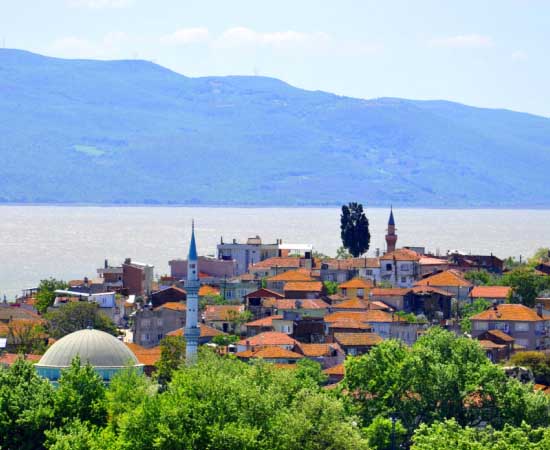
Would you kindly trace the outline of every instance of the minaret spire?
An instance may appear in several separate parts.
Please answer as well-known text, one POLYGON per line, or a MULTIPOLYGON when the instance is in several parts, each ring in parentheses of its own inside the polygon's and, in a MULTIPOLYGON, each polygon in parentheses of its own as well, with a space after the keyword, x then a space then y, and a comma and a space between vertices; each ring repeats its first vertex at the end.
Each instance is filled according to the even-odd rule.
POLYGON ((187 278, 185 284, 185 289, 187 294, 186 301, 187 305, 186 310, 186 319, 184 333, 186 341, 186 360, 187 364, 193 364, 196 360, 197 351, 200 332, 198 325, 198 294, 200 286, 198 262, 198 258, 195 239, 194 226, 194 219, 192 222, 192 230, 188 258, 187 278))
POLYGON ((396 248, 397 236, 395 232, 395 222, 393 212, 393 207, 391 204, 390 210, 390 214, 388 222, 388 226, 387 233, 385 237, 386 242, 387 246, 387 252, 393 252, 396 248))

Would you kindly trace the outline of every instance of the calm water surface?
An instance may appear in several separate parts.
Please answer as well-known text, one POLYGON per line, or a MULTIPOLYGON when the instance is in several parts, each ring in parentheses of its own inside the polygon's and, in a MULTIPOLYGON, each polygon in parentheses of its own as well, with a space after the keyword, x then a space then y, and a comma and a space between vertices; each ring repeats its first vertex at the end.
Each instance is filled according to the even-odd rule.
MULTIPOLYGON (((340 245, 339 230, 339 209, 333 208, 215 208, 167 207, 85 207, 49 206, 0 206, 0 295, 6 294, 12 299, 22 288, 36 286, 41 278, 52 276, 68 280, 81 278, 86 275, 93 278, 106 257, 113 264, 120 264, 125 257, 153 264, 158 275, 169 273, 168 260, 179 257, 186 258, 191 219, 195 218, 198 249, 200 254, 214 254, 221 236, 227 241, 236 238, 241 241, 258 233, 266 243, 279 238, 288 243, 312 243, 315 249, 333 256, 340 245)), ((500 257, 530 255, 539 247, 550 245, 550 210, 489 210, 399 209, 394 211, 398 236, 398 246, 409 245, 424 246, 431 251, 444 253, 451 248, 474 253, 493 253, 500 257)), ((378 248, 384 249, 384 234, 389 213, 388 209, 367 209, 371 232, 371 255, 378 248)))

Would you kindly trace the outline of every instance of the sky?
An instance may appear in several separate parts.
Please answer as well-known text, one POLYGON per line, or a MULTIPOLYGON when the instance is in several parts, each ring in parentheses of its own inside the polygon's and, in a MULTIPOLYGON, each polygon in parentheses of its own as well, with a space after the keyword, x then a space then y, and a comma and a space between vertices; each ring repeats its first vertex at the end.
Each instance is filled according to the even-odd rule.
POLYGON ((279 78, 297 87, 362 98, 397 97, 416 99, 444 99, 480 107, 505 108, 550 117, 550 1, 540 0, 199 0, 0 0, 0 44, 7 48, 16 48, 57 57, 105 59, 147 59, 188 76, 233 75, 259 75, 279 78))

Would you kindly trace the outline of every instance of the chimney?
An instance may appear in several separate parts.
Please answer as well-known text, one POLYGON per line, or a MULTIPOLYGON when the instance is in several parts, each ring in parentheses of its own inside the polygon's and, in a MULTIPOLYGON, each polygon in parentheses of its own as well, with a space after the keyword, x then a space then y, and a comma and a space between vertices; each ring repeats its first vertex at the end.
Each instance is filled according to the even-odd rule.
POLYGON ((104 267, 106 270, 109 266, 108 265, 108 259, 105 259, 104 262, 104 267))
POLYGON ((498 302, 496 301, 494 301, 492 307, 493 305, 493 309, 494 311, 498 311, 498 302))
POLYGON ((124 264, 128 265, 131 264, 131 258, 126 258, 124 262, 124 264))
POLYGON ((539 317, 543 317, 543 307, 542 303, 537 303, 536 306, 536 310, 537 314, 539 317))

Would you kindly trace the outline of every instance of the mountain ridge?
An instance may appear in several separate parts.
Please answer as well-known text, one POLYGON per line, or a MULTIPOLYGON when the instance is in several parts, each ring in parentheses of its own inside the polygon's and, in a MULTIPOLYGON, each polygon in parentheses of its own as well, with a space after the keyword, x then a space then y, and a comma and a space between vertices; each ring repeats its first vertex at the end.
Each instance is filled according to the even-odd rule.
POLYGON ((0 143, 0 154, 5 163, 0 166, 0 202, 28 203, 272 205, 332 205, 355 199, 373 205, 480 207, 550 206, 550 185, 546 182, 550 167, 550 119, 526 113, 468 106, 444 100, 411 100, 388 97, 367 100, 296 88, 276 78, 238 76, 190 78, 143 59, 106 61, 59 59, 16 50, 0 50, 0 131, 5 138, 0 143))

